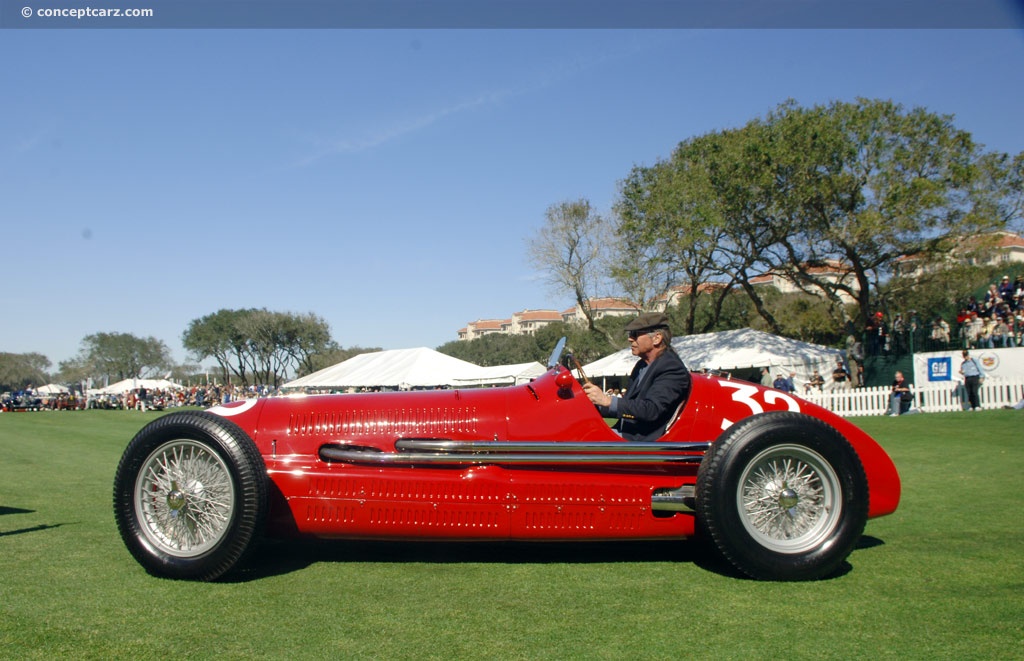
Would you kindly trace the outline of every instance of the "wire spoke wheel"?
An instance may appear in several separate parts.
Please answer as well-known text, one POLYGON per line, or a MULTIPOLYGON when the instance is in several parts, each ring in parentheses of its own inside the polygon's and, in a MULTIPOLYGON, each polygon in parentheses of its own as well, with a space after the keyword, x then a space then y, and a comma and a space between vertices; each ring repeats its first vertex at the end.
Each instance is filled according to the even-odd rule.
POLYGON ((189 440, 174 440, 156 449, 145 461, 136 484, 135 497, 136 513, 141 524, 143 534, 155 545, 168 554, 183 557, 202 554, 220 542, 230 524, 235 501, 234 488, 228 467, 222 459, 205 445, 189 440))
POLYGON ((711 445, 698 470, 695 499, 699 526, 721 552, 737 569, 751 577, 767 580, 814 580, 834 574, 853 550, 866 524, 868 507, 868 485, 863 466, 849 442, 831 426, 815 418, 795 412, 779 411, 754 415, 731 426, 711 445))
POLYGON ((231 421, 206 412, 190 411, 170 414, 154 421, 142 429, 128 445, 117 468, 114 484, 114 512, 119 531, 130 553, 150 573, 168 578, 214 580, 240 564, 261 534, 267 514, 269 488, 265 465, 256 446, 244 431, 231 421))
POLYGON ((840 488, 837 475, 825 459, 815 452, 799 446, 783 445, 765 450, 751 461, 741 475, 737 500, 741 509, 741 520, 747 532, 766 548, 783 553, 799 553, 815 547, 833 531, 841 517, 841 507, 836 499, 840 488))

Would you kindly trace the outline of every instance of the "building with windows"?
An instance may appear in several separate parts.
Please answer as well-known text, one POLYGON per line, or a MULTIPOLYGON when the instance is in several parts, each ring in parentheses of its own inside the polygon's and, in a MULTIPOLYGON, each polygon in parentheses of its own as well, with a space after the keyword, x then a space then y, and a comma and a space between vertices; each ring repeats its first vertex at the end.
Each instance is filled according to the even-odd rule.
MULTIPOLYGON (((616 298, 593 298, 588 301, 594 320, 610 316, 635 316, 641 312, 641 307, 634 303, 616 298)), ((582 323, 586 321, 586 316, 579 304, 562 312, 562 320, 568 323, 582 323)))
MULTIPOLYGON (((1024 237, 1004 230, 975 236, 965 237, 959 241, 957 246, 950 251, 947 256, 948 261, 980 266, 1005 264, 1009 267, 1024 265, 1024 237)), ((895 271, 897 275, 911 277, 918 275, 931 268, 935 268, 934 264, 923 264, 921 259, 913 254, 898 258, 895 271)))
MULTIPOLYGON (((688 297, 692 289, 690 285, 676 285, 671 287, 663 294, 654 299, 653 306, 656 310, 664 312, 670 307, 678 305, 681 299, 688 297)), ((697 285, 697 295, 700 296, 716 293, 726 287, 725 283, 711 282, 705 282, 697 285)))
MULTIPOLYGON (((854 292, 859 292, 859 287, 854 272, 850 267, 837 260, 825 260, 819 264, 805 265, 802 270, 817 281, 831 285, 840 284, 849 288, 854 292)), ((781 272, 771 272, 752 278, 750 282, 755 286, 769 286, 773 287, 782 293, 812 293, 823 297, 824 293, 819 287, 812 285, 802 289, 797 274, 781 272)), ((840 300, 844 303, 855 303, 855 297, 843 290, 836 290, 840 300)))
MULTIPOLYGON (((552 310, 533 310, 529 309, 514 313, 509 319, 482 319, 471 322, 457 332, 459 340, 472 340, 490 334, 498 333, 512 335, 531 335, 541 328, 555 322, 582 323, 587 319, 580 306, 578 305, 562 311, 552 310)), ((616 298, 593 298, 589 302, 594 319, 600 319, 609 316, 634 316, 641 311, 638 305, 616 298)))

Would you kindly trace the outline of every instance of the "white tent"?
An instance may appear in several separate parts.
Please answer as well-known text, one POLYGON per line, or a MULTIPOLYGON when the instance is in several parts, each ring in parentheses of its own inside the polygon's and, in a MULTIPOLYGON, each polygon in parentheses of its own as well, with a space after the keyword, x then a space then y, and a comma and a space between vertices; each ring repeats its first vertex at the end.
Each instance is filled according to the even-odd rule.
POLYGON ((478 368, 478 374, 473 377, 456 379, 456 385, 463 386, 506 385, 517 385, 531 380, 545 373, 547 369, 539 362, 495 366, 478 368))
POLYGON ((115 383, 101 389, 94 391, 89 391, 101 394, 120 394, 140 388, 144 388, 148 391, 157 390, 163 390, 180 389, 183 387, 166 379, 138 379, 129 378, 115 383))
POLYGON ((70 391, 67 387, 57 384, 52 384, 52 383, 34 389, 37 395, 42 396, 55 395, 63 393, 67 393, 70 391))
MULTIPOLYGON (((795 372, 797 384, 805 383, 816 368, 828 382, 837 358, 843 356, 840 350, 779 336, 749 328, 672 338, 673 347, 692 371, 708 370, 733 371, 769 367, 773 376, 795 372)), ((583 367, 588 377, 627 376, 638 359, 627 348, 583 367)))
POLYGON ((361 354, 335 365, 284 384, 283 389, 310 388, 384 387, 399 388, 459 385, 459 380, 476 378, 482 368, 469 362, 463 361, 427 348, 415 348, 383 351, 361 354))

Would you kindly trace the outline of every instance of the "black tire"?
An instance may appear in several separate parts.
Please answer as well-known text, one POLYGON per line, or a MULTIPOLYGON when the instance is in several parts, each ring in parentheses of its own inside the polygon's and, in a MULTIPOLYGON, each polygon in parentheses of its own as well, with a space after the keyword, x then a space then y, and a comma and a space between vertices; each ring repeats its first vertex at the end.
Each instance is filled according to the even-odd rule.
POLYGON ((700 528, 731 563, 744 574, 757 579, 794 581, 819 579, 834 574, 849 556, 862 534, 867 519, 868 483, 862 464, 847 440, 832 427, 817 419, 794 412, 768 412, 742 420, 725 431, 709 449, 699 469, 696 490, 696 510, 700 528))
POLYGON ((114 511, 119 532, 130 553, 151 574, 168 578, 210 581, 221 576, 239 564, 260 537, 267 514, 268 480, 263 460, 250 438, 233 422, 206 412, 192 411, 169 414, 145 426, 128 445, 117 468, 114 484, 114 511))

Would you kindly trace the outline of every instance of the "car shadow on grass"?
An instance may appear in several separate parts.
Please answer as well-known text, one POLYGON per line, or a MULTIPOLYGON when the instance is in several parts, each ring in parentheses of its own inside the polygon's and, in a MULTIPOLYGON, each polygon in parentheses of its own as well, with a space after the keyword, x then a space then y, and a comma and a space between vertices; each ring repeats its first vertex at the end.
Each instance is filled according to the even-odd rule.
POLYGON ((30 510, 26 509, 10 507, 0 506, 0 516, 4 515, 13 514, 21 514, 34 513, 34 510, 30 510))
POLYGON ((38 525, 10 531, 0 531, 0 538, 10 536, 28 533, 43 531, 58 528, 65 524, 40 524, 38 525))
POLYGON ((544 564, 658 563, 662 562, 689 563, 708 571, 730 577, 744 578, 712 548, 698 540, 590 542, 420 542, 317 540, 313 541, 289 541, 267 540, 258 546, 243 565, 223 578, 222 582, 246 582, 298 571, 320 563, 370 563, 507 564, 511 565, 544 564))
MULTIPOLYGON (((684 540, 596 542, 462 542, 311 540, 266 540, 257 546, 244 564, 220 580, 231 583, 242 583, 299 571, 320 563, 335 563, 339 564, 368 563, 507 564, 511 565, 538 564, 664 563, 689 563, 704 571, 739 580, 754 580, 740 572, 709 544, 700 539, 684 540)), ((884 540, 864 535, 853 550, 869 549, 884 545, 884 540)), ((847 575, 854 567, 845 560, 833 574, 820 580, 831 580, 847 575)))
POLYGON ((885 542, 877 538, 865 535, 860 538, 860 539, 855 547, 855 550, 874 548, 885 544, 885 542))
MULTIPOLYGON (((60 527, 66 524, 41 524, 19 529, 6 531, 0 530, 0 537, 4 537, 42 531, 60 527)), ((30 514, 35 513, 35 510, 4 506, 0 506, 0 515, 30 514)))

